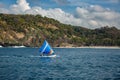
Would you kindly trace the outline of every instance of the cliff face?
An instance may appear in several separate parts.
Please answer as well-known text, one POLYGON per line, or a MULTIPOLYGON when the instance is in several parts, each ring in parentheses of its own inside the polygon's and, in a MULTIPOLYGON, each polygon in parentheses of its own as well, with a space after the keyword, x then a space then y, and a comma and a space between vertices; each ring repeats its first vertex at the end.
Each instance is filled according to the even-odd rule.
POLYGON ((57 47, 64 47, 75 46, 73 47, 84 46, 120 46, 120 30, 114 27, 108 27, 108 26, 92 30, 92 29, 83 28, 83 27, 74 26, 63 24, 53 19, 45 17, 41 17, 40 15, 20 15, 4 14, 0 14, 0 45, 5 46, 11 46, 18 45, 18 46, 22 45, 32 47, 39 47, 45 39, 48 40, 48 41, 52 46, 57 47))

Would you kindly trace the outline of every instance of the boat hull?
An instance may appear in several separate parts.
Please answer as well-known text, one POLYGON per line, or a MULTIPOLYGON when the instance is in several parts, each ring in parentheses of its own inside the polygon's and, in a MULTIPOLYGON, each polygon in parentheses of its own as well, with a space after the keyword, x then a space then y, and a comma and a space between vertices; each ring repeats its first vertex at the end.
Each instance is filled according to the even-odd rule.
POLYGON ((40 56, 43 57, 56 57, 55 53, 54 55, 48 55, 50 56, 44 55, 40 56))

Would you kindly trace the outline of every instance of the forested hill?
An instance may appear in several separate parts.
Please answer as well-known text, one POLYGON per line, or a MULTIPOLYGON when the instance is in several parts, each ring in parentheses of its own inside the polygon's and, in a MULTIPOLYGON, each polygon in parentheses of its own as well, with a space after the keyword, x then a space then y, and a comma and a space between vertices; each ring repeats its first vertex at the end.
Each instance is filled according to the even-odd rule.
POLYGON ((22 15, 4 14, 0 14, 0 45, 5 46, 13 46, 17 45, 18 46, 22 45, 30 47, 38 47, 42 44, 45 39, 54 47, 69 47, 88 46, 120 46, 120 30, 115 27, 109 27, 107 26, 95 29, 89 29, 82 27, 74 26, 63 24, 56 20, 50 18, 39 16, 41 15, 27 15, 29 14, 22 15))

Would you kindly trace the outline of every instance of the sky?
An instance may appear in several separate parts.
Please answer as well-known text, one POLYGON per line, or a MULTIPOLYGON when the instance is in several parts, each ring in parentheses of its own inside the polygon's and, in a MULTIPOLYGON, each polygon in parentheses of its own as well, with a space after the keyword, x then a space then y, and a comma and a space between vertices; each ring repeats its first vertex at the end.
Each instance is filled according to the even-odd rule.
POLYGON ((120 29, 120 0, 0 0, 0 13, 15 14, 32 14, 34 15, 39 14, 43 16, 43 17, 45 16, 51 18, 53 18, 61 22, 62 23, 68 24, 76 26, 81 26, 92 29, 97 28, 103 27, 106 26, 110 26, 110 27, 114 26, 120 29))

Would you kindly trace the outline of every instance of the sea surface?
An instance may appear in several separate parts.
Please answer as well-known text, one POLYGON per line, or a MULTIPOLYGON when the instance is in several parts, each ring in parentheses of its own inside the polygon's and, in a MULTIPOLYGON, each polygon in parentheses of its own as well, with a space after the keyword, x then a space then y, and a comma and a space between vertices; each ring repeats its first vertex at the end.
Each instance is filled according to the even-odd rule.
POLYGON ((38 48, 0 48, 0 80, 120 80, 120 49, 104 48, 105 49, 101 48, 53 48, 57 56, 55 57, 40 57, 39 55, 38 48))

